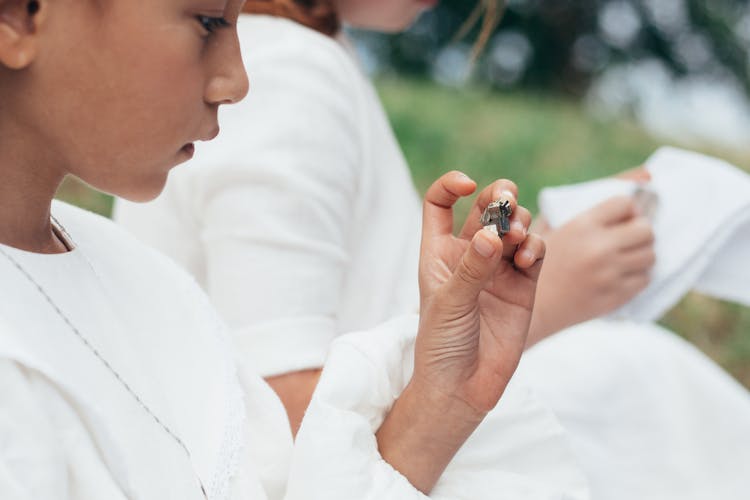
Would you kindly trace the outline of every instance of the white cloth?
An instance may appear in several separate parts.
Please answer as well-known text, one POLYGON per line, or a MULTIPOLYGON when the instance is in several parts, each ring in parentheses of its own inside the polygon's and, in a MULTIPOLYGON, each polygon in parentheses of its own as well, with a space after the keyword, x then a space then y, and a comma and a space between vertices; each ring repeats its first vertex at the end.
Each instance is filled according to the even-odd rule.
POLYGON ((2 247, 50 296, 54 304, 145 403, 186 445, 194 459, 192 465, 181 448, 145 411, 73 331, 39 290, 4 254, 0 260, 0 499, 202 499, 193 471, 193 464, 211 499, 274 499, 283 496, 292 441, 282 404, 260 378, 247 368, 240 370, 240 386, 220 320, 194 282, 166 258, 143 246, 110 221, 57 202, 52 211, 72 236, 76 249, 61 255, 41 255, 2 247))
MULTIPOLYGON (((567 330, 540 343, 526 353, 503 398, 452 461, 430 497, 445 500, 489 498, 517 499, 588 498, 600 500, 719 500, 744 500, 750 488, 750 476, 746 472, 750 457, 750 394, 690 344, 656 326, 623 321, 595 320, 567 330)), ((417 318, 404 316, 371 331, 343 336, 336 340, 297 440, 291 472, 290 500, 345 498, 350 491, 372 491, 371 499, 422 499, 416 491, 407 496, 394 493, 403 481, 378 455, 374 434, 413 370, 413 342, 417 318), (340 434, 350 436, 351 440, 340 440, 340 434)))
POLYGON ((164 194, 153 203, 141 205, 118 201, 114 218, 145 242, 172 257, 196 277, 231 328, 243 355, 265 376, 322 366, 331 341, 341 333, 370 328, 395 316, 418 311, 417 267, 420 226, 420 203, 404 159, 373 88, 343 44, 293 22, 265 16, 242 16, 238 28, 252 90, 243 103, 220 110, 221 136, 215 141, 200 147, 194 161, 172 173, 164 194))
POLYGON ((574 453, 589 479, 592 499, 604 500, 708 500, 745 500, 750 490, 750 393, 694 347, 672 333, 658 326, 630 321, 601 319, 588 322, 556 334, 533 347, 524 357, 515 376, 516 381, 533 388, 536 396, 551 408, 570 438, 574 453))
MULTIPOLYGON (((374 434, 381 424, 386 413, 409 380, 413 369, 413 349, 418 320, 417 316, 405 316, 391 321, 372 331, 349 334, 335 340, 319 384, 297 438, 291 473, 289 500, 327 500, 333 498, 350 498, 352 492, 369 491, 367 500, 415 500, 428 498, 415 490, 404 489, 405 480, 379 457, 374 434), (349 440, 339 439, 340 434, 350 436, 349 440)), ((589 498, 587 482, 571 451, 568 437, 553 414, 524 386, 511 382, 497 407, 478 428, 451 462, 429 498, 443 500, 508 499, 548 499, 571 500, 589 498)))
MULTIPOLYGON (((614 313, 615 316, 644 320, 656 320, 691 290, 695 289, 716 297, 750 305, 750 175, 722 161, 695 153, 672 148, 662 148, 647 161, 646 167, 653 177, 647 188, 658 196, 658 206, 654 220, 656 262, 650 285, 630 302, 614 313)), ((552 227, 559 227, 580 213, 613 196, 633 194, 638 186, 634 182, 615 179, 606 179, 586 183, 545 189, 539 194, 540 209, 552 227)))
MULTIPOLYGON (((205 484, 210 500, 311 500, 401 500, 425 497, 379 457, 373 431, 407 380, 416 320, 410 317, 375 331, 341 337, 333 348, 314 403, 307 415, 290 474, 291 437, 282 404, 245 360, 236 372, 219 319, 198 287, 169 260, 144 247, 107 220, 57 202, 52 211, 71 235, 76 250, 60 255, 38 255, 0 245, 0 497, 4 500, 201 499, 192 466, 205 484), (55 311, 56 306, 144 402, 185 444, 192 454, 192 465, 179 445, 155 422, 55 311), (34 281, 47 292, 55 306, 48 303, 34 281)), ((482 425, 485 433, 473 437, 440 481, 435 498, 490 500, 502 495, 513 500, 587 499, 585 483, 573 460, 568 441, 553 415, 524 391, 503 399, 508 407, 482 425), (489 436, 499 436, 506 446, 489 446, 489 436)))

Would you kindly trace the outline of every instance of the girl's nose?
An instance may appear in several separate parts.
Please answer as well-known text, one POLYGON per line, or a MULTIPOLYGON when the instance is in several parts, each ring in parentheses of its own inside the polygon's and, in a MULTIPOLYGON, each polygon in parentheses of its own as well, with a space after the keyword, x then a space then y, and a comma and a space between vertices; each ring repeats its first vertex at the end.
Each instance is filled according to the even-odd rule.
POLYGON ((233 46, 231 50, 225 51, 217 55, 218 70, 208 83, 205 93, 205 101, 211 104, 232 104, 241 101, 247 94, 249 90, 249 82, 246 70, 243 63, 238 41, 235 39, 233 46))

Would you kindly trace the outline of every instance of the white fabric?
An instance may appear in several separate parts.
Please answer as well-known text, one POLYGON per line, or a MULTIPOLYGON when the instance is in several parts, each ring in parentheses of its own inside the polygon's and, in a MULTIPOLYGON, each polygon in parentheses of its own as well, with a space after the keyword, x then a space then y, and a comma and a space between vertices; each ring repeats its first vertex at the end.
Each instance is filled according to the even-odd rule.
MULTIPOLYGON (((283 496, 292 441, 283 407, 270 389, 246 368, 240 371, 240 387, 221 323, 198 287, 167 259, 143 247, 111 222, 60 203, 52 211, 71 234, 77 248, 63 255, 39 255, 3 246, 2 250, 16 260, 50 296, 57 307, 161 420, 184 441, 211 499, 272 498, 283 496)), ((0 255, 0 453, 0 498, 37 499, 202 499, 190 462, 181 447, 145 412, 91 351, 78 338, 39 291, 4 255, 0 255)))
POLYGON ((243 355, 248 357, 264 376, 322 366, 331 341, 340 333, 369 328, 400 314, 416 312, 418 306, 417 267, 420 226, 420 204, 407 167, 375 92, 343 44, 287 20, 261 16, 242 16, 238 32, 252 87, 247 100, 220 111, 221 134, 215 142, 199 147, 195 160, 172 174, 165 193, 154 203, 139 205, 118 201, 114 218, 142 240, 169 255, 194 275, 230 326, 243 355))
MULTIPOLYGON (((297 437, 289 491, 290 500, 324 500, 350 497, 353 492, 368 491, 367 500, 414 500, 428 498, 418 492, 404 488, 406 481, 379 457, 374 434, 381 424, 387 412, 410 378, 413 367, 413 344, 418 321, 417 316, 405 316, 391 321, 372 331, 344 335, 336 340, 307 414, 297 437), (341 434, 351 437, 347 440, 339 439, 341 434)), ((505 499, 578 499, 589 498, 586 480, 573 458, 567 436, 552 413, 546 408, 524 387, 512 382, 497 407, 464 445, 446 470, 429 498, 444 500, 505 499)))
MULTIPOLYGON (((654 320, 660 317, 689 291, 695 289, 716 297, 750 305, 750 175, 722 161, 695 153, 671 148, 662 148, 647 161, 646 167, 653 177, 648 189, 658 195, 659 203, 654 220, 655 246, 657 261, 652 273, 652 282, 644 291, 616 312, 614 316, 645 320, 654 320)), ((633 182, 615 179, 606 179, 586 183, 545 189, 539 194, 540 209, 552 227, 559 227, 577 215, 612 196, 633 194, 638 186, 633 182)))
MULTIPOLYGON (((526 353, 503 398, 453 460, 430 497, 445 500, 491 498, 512 499, 589 498, 601 500, 744 500, 750 488, 750 476, 746 473, 750 458, 750 394, 696 349, 678 337, 654 325, 598 319, 575 327, 544 340, 526 353)), ((291 470, 290 500, 346 498, 348 491, 371 491, 370 499, 422 499, 416 491, 407 496, 394 493, 404 482, 379 456, 373 434, 411 374, 416 318, 404 316, 373 331, 342 336, 334 342, 328 362, 298 437, 291 470)))
MULTIPOLYGON (((39 283, 65 315, 160 419, 184 441, 212 500, 310 500, 396 500, 425 497, 379 457, 373 431, 408 378, 416 320, 410 317, 370 332, 342 337, 333 347, 315 402, 306 416, 290 474, 291 438, 284 410, 278 399, 247 362, 239 364, 239 383, 223 335, 224 328, 198 287, 169 260, 142 246, 107 220, 57 202, 52 211, 72 236, 76 250, 61 255, 40 255, 0 246, 39 283)), ((4 500, 201 499, 192 466, 179 445, 155 422, 71 330, 30 280, 0 253, 0 497, 4 500)), ((510 499, 588 499, 582 474, 577 470, 566 437, 552 414, 524 391, 504 397, 506 408, 481 426, 486 430, 472 438, 441 480, 434 498, 489 500, 498 498, 498 488, 510 499), (488 446, 490 436, 496 436, 504 446, 488 446)))
POLYGON ((677 336, 655 325, 619 320, 595 320, 561 332, 536 345, 523 357, 515 379, 533 388, 538 398, 550 406, 570 437, 574 452, 589 479, 592 499, 623 500, 665 500, 746 499, 750 490, 750 396, 747 391, 695 348, 677 336))

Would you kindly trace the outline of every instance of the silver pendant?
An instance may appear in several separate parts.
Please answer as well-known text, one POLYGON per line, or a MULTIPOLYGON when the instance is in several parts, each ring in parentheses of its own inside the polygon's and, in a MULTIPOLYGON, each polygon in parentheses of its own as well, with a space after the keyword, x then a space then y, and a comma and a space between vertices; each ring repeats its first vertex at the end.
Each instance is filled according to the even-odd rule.
POLYGON ((502 239, 510 230, 510 217, 513 211, 508 200, 500 199, 490 203, 484 211, 480 219, 480 224, 486 227, 489 226, 495 226, 497 233, 502 239))

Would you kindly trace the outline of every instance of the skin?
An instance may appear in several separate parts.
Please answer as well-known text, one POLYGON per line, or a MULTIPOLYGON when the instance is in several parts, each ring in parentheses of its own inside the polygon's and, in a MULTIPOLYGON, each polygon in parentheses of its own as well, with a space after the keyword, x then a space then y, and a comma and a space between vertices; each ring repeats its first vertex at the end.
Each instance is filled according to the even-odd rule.
POLYGON ((395 33, 403 31, 411 25, 421 13, 436 5, 439 0, 334 0, 333 4, 340 17, 348 24, 358 28, 379 31, 389 33, 395 33))
MULTIPOLYGON (((38 253, 59 253, 67 251, 50 227, 49 214, 53 195, 65 175, 75 175, 98 189, 133 200, 150 200, 162 190, 170 169, 189 158, 185 143, 215 135, 218 106, 239 101, 249 89, 234 25, 243 2, 235 0, 41 0, 39 12, 28 13, 26 0, 0 0, 0 153, 1 192, 0 243, 38 253), (209 33, 195 16, 223 17, 228 24, 209 33)), ((376 437, 383 457, 419 489, 428 493, 454 455, 501 396, 517 364, 526 341, 545 245, 539 237, 526 233, 531 217, 526 209, 516 206, 510 232, 503 241, 479 227, 473 215, 458 238, 451 234, 455 201, 476 191, 475 182, 454 171, 438 180, 426 195, 420 277, 423 314, 418 333, 414 376, 387 416, 376 437)), ((501 193, 515 206, 516 188, 510 181, 498 181, 480 194, 473 210, 474 216, 501 193)))
POLYGON ((128 2, 64 0, 41 2, 41 9, 32 19, 25 15, 26 3, 19 0, 2 1, 0 88, 0 175, 9 181, 0 186, 4 209, 0 215, 2 242, 25 250, 45 252, 63 251, 50 229, 49 202, 65 175, 74 175, 102 191, 136 201, 151 200, 162 191, 170 169, 191 157, 182 147, 194 141, 209 139, 218 134, 217 113, 219 105, 239 101, 247 93, 248 83, 234 29, 221 29, 210 35, 196 20, 196 14, 237 19, 240 0, 132 0, 128 2), (97 51, 80 49, 97 46, 97 51))

